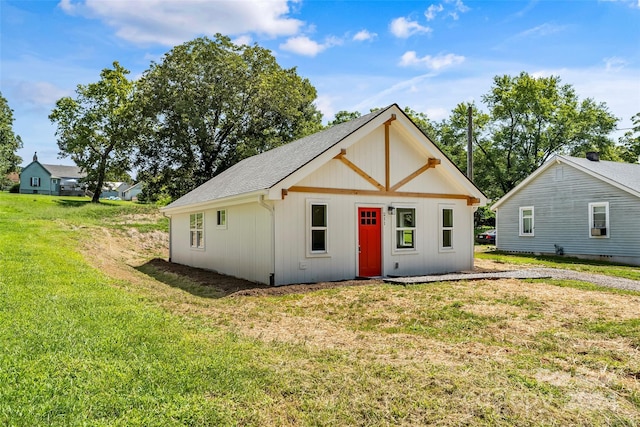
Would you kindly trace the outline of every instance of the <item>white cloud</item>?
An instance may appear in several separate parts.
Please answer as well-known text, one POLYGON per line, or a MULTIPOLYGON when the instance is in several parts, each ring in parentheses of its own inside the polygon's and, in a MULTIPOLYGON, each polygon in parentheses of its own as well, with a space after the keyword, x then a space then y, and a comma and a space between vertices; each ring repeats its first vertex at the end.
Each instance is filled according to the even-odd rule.
POLYGON ((546 36, 563 31, 567 27, 546 23, 540 25, 530 29, 524 31, 520 33, 516 36, 517 38, 536 37, 542 37, 546 36))
POLYGON ((445 9, 444 8, 442 4, 437 4, 439 5, 431 4, 424 13, 426 18, 429 21, 433 20, 436 16, 437 13, 441 12, 445 9))
POLYGON ((611 58, 606 58, 604 59, 605 65, 605 70, 608 71, 614 71, 622 69, 626 64, 627 66, 627 61, 621 58, 615 57, 609 57, 611 58))
POLYGON ((66 96, 73 96, 73 93, 62 89, 49 82, 34 82, 20 81, 14 83, 11 90, 16 99, 18 99, 22 102, 40 107, 50 107, 59 99, 66 96))
POLYGON ((244 45, 251 45, 252 41, 253 41, 250 35, 242 35, 232 40, 234 44, 239 46, 244 45))
POLYGON ((334 37, 327 38, 323 44, 310 39, 306 36, 298 36, 290 38, 284 43, 280 45, 280 49, 301 55, 313 57, 330 47, 341 44, 343 42, 339 39, 334 37))
POLYGON ((353 40, 356 41, 363 41, 372 40, 377 37, 377 33, 372 33, 365 29, 360 31, 353 36, 353 40))
POLYGON ((417 56, 416 51, 408 51, 402 55, 399 65, 404 67, 415 66, 422 67, 436 71, 451 66, 461 64, 465 60, 464 56, 455 55, 450 53, 450 54, 434 56, 427 55, 421 58, 417 56))
POLYGON ((298 33, 303 24, 302 21, 288 17, 290 10, 288 0, 252 1, 210 0, 148 0, 140 1, 120 0, 60 0, 59 7, 70 15, 79 15, 100 20, 116 29, 116 34, 123 39, 140 44, 159 44, 171 46, 185 41, 199 35, 212 35, 216 33, 231 35, 245 35, 249 33, 257 33, 273 37, 280 36, 289 36, 298 33))
POLYGON ((390 24, 390 30, 395 37, 403 38, 407 38, 415 34, 430 33, 433 29, 421 25, 415 21, 410 21, 403 17, 400 17, 393 20, 390 24))

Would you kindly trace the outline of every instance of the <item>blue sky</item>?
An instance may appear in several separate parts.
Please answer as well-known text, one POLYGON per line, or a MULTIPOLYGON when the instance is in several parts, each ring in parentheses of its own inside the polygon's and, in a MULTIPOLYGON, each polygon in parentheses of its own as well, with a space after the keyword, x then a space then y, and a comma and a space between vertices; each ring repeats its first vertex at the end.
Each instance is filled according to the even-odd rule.
POLYGON ((210 0, 0 0, 0 90, 14 112, 14 131, 23 138, 24 147, 19 153, 27 165, 36 150, 42 163, 71 164, 69 159, 59 159, 54 127, 47 118, 58 98, 73 95, 77 85, 98 81, 100 71, 118 61, 136 77, 176 45, 202 35, 226 34, 238 43, 256 43, 271 50, 282 67, 294 67, 318 89, 317 105, 327 122, 340 110, 367 112, 372 108, 396 103, 427 114, 432 120, 443 120, 458 103, 470 101, 481 103, 481 96, 489 91, 494 75, 518 75, 522 70, 537 76, 555 75, 575 88, 581 100, 588 97, 606 103, 612 113, 620 119, 619 129, 631 127, 631 117, 640 111, 640 0, 594 1, 485 1, 451 0, 430 1, 210 0))

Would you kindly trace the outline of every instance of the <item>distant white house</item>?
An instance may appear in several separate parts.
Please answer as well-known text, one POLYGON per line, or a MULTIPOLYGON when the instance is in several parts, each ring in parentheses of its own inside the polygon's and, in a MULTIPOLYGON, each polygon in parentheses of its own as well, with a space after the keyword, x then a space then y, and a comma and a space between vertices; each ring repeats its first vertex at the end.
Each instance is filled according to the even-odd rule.
POLYGON ((559 155, 552 158, 491 207, 496 213, 497 235, 497 248, 505 251, 541 254, 561 254, 586 258, 606 260, 640 265, 640 228, 638 224, 640 217, 640 164, 632 164, 599 160, 597 153, 588 153, 588 159, 559 155))
POLYGON ((137 183, 126 187, 121 189, 121 199, 126 200, 130 201, 136 199, 138 195, 142 192, 143 185, 142 181, 137 183))
POLYGON ((412 121, 396 104, 244 160, 162 209, 170 219, 170 258, 172 262, 208 269, 257 282, 279 285, 383 276, 420 275, 472 269, 474 260, 473 212, 486 203, 486 198, 412 121))

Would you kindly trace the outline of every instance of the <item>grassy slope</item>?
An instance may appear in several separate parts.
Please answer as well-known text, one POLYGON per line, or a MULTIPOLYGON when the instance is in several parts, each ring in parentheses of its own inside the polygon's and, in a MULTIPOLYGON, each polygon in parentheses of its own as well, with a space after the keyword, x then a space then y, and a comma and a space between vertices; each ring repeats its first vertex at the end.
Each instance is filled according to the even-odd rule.
POLYGON ((15 425, 327 425, 462 425, 635 425, 640 422, 640 325, 637 317, 617 310, 622 306, 640 313, 640 296, 622 295, 603 290, 558 287, 544 283, 496 282, 458 283, 406 287, 367 286, 280 297, 205 299, 158 282, 145 288, 121 283, 91 268, 78 253, 78 242, 87 237, 97 225, 121 228, 116 218, 150 208, 122 203, 94 206, 71 199, 0 194, 0 424, 15 425))
POLYGON ((112 286, 113 280, 90 268, 76 252, 76 243, 91 230, 86 227, 125 212, 139 211, 145 208, 110 205, 93 206, 74 200, 1 194, 0 200, 0 424, 21 425, 80 424, 86 421, 99 424, 148 425, 192 424, 226 424, 239 419, 251 419, 252 406, 233 404, 243 401, 253 403, 266 397, 260 390, 271 381, 269 374, 251 361, 252 343, 238 341, 228 334, 212 333, 203 335, 184 326, 179 319, 147 303, 138 295, 125 293, 112 286), (72 230, 70 224, 83 227, 72 230))

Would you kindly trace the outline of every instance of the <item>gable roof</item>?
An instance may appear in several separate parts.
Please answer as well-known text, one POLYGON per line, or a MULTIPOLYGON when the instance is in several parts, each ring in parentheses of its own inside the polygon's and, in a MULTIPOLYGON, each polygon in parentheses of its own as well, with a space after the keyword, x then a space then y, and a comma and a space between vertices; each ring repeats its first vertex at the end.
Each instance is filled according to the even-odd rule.
POLYGON ((257 155, 245 159, 168 205, 164 208, 172 208, 195 204, 270 188, 290 175, 330 148, 337 144, 352 133, 389 109, 388 107, 335 126, 257 155))
POLYGON ((610 161, 592 161, 585 158, 581 158, 561 155, 555 155, 551 159, 541 166, 518 185, 496 202, 490 209, 495 210, 509 198, 520 190, 554 164, 561 163, 575 168, 602 181, 606 182, 620 189, 636 196, 640 198, 640 164, 636 164, 610 161))
POLYGON ((75 166, 55 165, 41 164, 51 175, 52 177, 61 178, 83 178, 87 176, 87 173, 82 171, 79 167, 75 166))
MULTIPOLYGON (((418 133, 432 144, 433 143, 411 120, 396 103, 387 107, 305 137, 260 154, 245 159, 205 183, 163 208, 163 210, 169 210, 253 193, 270 190, 279 183, 294 178, 297 172, 331 150, 337 150, 336 146, 371 123, 373 127, 382 124, 390 111, 400 114, 418 133)), ((433 148, 445 158, 449 166, 460 179, 466 189, 486 202, 486 197, 446 156, 434 143, 433 148)))

